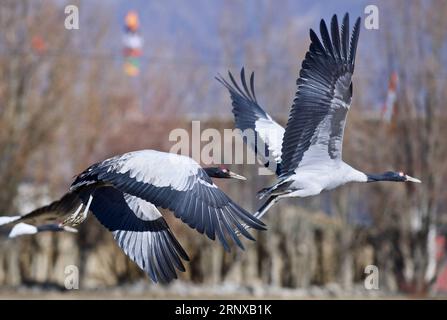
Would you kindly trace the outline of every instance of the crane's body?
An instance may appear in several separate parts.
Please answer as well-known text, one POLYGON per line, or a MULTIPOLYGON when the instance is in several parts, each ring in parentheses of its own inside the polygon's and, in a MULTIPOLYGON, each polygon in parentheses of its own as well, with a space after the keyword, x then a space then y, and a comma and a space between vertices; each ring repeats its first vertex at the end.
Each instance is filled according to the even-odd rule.
POLYGON ((259 191, 260 198, 269 197, 262 207, 255 213, 255 217, 261 218, 272 205, 282 198, 315 196, 324 191, 333 189, 350 182, 364 182, 387 181, 402 182, 406 181, 415 182, 421 181, 400 172, 389 171, 382 174, 368 174, 353 168, 342 160, 342 145, 347 115, 351 105, 353 89, 352 78, 354 71, 356 52, 360 29, 360 18, 357 19, 350 36, 349 25, 349 15, 345 14, 340 29, 336 14, 332 18, 329 30, 324 20, 320 21, 320 39, 311 28, 310 33, 311 44, 302 65, 297 83, 298 87, 285 130, 266 112, 262 109, 257 100, 254 89, 254 72, 250 77, 249 86, 246 80, 244 67, 241 71, 241 86, 237 82, 229 71, 230 82, 221 77, 216 78, 230 91, 236 127, 242 130, 252 129, 259 140, 265 144, 265 149, 252 142, 247 142, 262 162, 278 176, 277 184, 259 191))
POLYGON ((331 190, 336 188, 349 182, 367 182, 367 176, 362 172, 353 168, 344 162, 342 161, 333 161, 321 164, 309 165, 304 167, 298 168, 295 173, 280 181, 272 187, 265 190, 267 192, 263 196, 267 195, 269 193, 281 197, 305 197, 317 195, 326 190, 331 190))

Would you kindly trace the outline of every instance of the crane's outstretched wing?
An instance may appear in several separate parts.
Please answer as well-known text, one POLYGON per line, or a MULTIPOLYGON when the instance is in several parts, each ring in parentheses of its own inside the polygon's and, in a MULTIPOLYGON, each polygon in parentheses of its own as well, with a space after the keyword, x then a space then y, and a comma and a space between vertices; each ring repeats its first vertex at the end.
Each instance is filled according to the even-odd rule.
MULTIPOLYGON (((143 200, 121 192, 110 186, 95 187, 93 199, 89 209, 102 224, 113 233, 114 237, 118 244, 129 257, 155 281, 168 282, 178 277, 175 270, 185 271, 181 258, 188 261, 188 256, 171 232, 168 225, 155 206, 143 200)), ((11 217, 3 217, 6 223, 16 223, 9 235, 11 238, 27 234, 33 234, 45 231, 66 231, 73 232, 77 230, 61 224, 66 217, 72 214, 82 203, 86 203, 92 191, 93 185, 88 192, 73 191, 66 194, 60 199, 48 205, 37 209, 23 216, 11 217)))
POLYGON ((168 282, 177 278, 176 269, 180 271, 185 271, 181 258, 182 259, 189 261, 188 256, 180 244, 175 238, 165 220, 155 206, 139 198, 123 193, 112 187, 101 187, 96 190, 94 196, 90 209, 98 220, 109 230, 113 233, 114 238, 129 258, 134 261, 137 265, 149 275, 154 282, 168 282))
POLYGON ((324 21, 322 19, 320 25, 321 42, 313 30, 310 30, 311 44, 303 62, 299 77, 297 81, 298 88, 285 131, 282 148, 281 176, 285 177, 293 173, 297 167, 334 159, 341 159, 342 151, 342 143, 346 116, 351 103, 352 91, 351 77, 353 76, 356 51, 360 28, 360 18, 358 18, 353 29, 351 39, 349 35, 349 17, 347 13, 344 17, 340 32, 336 15, 333 16, 331 23, 331 38, 324 21))
POLYGON ((241 68, 241 76, 242 90, 235 80, 230 71, 229 75, 232 85, 220 76, 215 78, 220 82, 229 90, 231 96, 236 128, 240 129, 243 133, 246 129, 253 130, 253 134, 248 136, 243 134, 244 140, 255 153, 258 158, 263 162, 266 167, 273 168, 271 165, 273 163, 277 165, 273 169, 278 173, 280 172, 281 152, 281 147, 285 129, 275 121, 259 105, 256 98, 254 88, 254 72, 250 77, 250 89, 248 88, 245 76, 244 68, 241 68))
POLYGON ((100 181, 106 184, 110 184, 122 192, 127 193, 145 200, 159 207, 170 209, 176 216, 200 233, 205 233, 210 239, 214 240, 216 235, 226 250, 230 249, 226 238, 227 234, 243 249, 243 245, 233 230, 234 226, 247 238, 254 240, 241 224, 242 222, 255 229, 265 229, 264 224, 235 203, 223 192, 217 187, 203 169, 191 158, 179 155, 149 150, 142 150, 124 154, 93 165, 77 177, 72 185, 72 190, 92 181, 100 181))

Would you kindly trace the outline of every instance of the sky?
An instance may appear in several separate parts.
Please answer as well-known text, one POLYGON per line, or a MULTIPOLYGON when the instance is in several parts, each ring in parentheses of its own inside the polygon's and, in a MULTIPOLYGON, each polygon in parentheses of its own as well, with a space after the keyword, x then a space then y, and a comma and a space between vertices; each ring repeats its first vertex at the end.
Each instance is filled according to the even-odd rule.
POLYGON ((307 31, 310 27, 317 28, 321 17, 328 20, 334 13, 341 16, 347 11, 353 16, 363 16, 364 7, 370 2, 361 0, 318 1, 314 0, 279 0, 275 1, 255 0, 190 0, 186 1, 178 0, 157 1, 149 0, 81 0, 81 14, 84 7, 92 11, 96 7, 104 7, 111 12, 115 20, 111 22, 115 29, 109 30, 111 35, 116 37, 116 46, 121 46, 121 37, 117 36, 122 32, 122 26, 126 13, 131 10, 136 10, 139 14, 141 26, 141 32, 144 37, 146 51, 150 51, 150 42, 154 37, 181 49, 186 46, 199 48, 204 56, 213 56, 220 48, 214 45, 212 39, 216 37, 219 30, 219 18, 224 4, 232 3, 234 10, 242 10, 252 29, 247 32, 255 33, 260 31, 256 29, 259 24, 257 13, 260 10, 271 10, 271 3, 278 7, 287 6, 287 16, 281 15, 275 16, 277 24, 294 21, 297 28, 307 31))
MULTIPOLYGON (((261 10, 268 6, 268 2, 261 0, 230 1, 226 0, 194 0, 184 1, 178 0, 158 1, 136 0, 129 1, 121 0, 112 0, 115 4, 118 23, 122 22, 126 13, 130 10, 136 10, 140 16, 142 27, 142 31, 149 40, 153 36, 162 37, 169 41, 175 41, 179 46, 186 42, 191 45, 202 49, 204 53, 211 53, 219 48, 213 48, 209 40, 216 36, 218 29, 218 22, 224 2, 233 2, 235 10, 243 10, 247 19, 251 20, 254 26, 257 24, 256 10, 261 10), (186 37, 178 37, 182 34, 186 37)), ((367 2, 362 0, 328 1, 302 0, 279 0, 274 2, 276 6, 288 5, 288 17, 279 16, 278 20, 292 19, 308 21, 310 17, 316 17, 313 28, 318 25, 320 18, 329 18, 335 13, 341 15, 347 11, 354 15, 361 15, 367 2)))
MULTIPOLYGON (((148 0, 80 0, 80 12, 86 9, 93 10, 100 8, 107 10, 112 20, 107 42, 111 52, 121 53, 124 17, 129 10, 134 10, 138 12, 141 26, 141 31, 144 41, 142 65, 141 69, 145 70, 145 63, 153 63, 179 65, 191 64, 191 67, 200 67, 200 63, 212 65, 213 74, 208 77, 211 82, 216 74, 225 72, 229 69, 252 64, 255 59, 232 61, 232 66, 222 60, 221 48, 222 42, 214 39, 219 36, 219 25, 223 11, 221 7, 230 5, 233 10, 244 13, 236 16, 242 16, 247 20, 242 23, 235 21, 235 27, 240 25, 246 28, 242 32, 245 37, 263 37, 260 18, 264 11, 284 7, 288 10, 278 10, 277 14, 273 14, 273 25, 286 25, 291 23, 302 37, 290 41, 309 41, 308 34, 310 27, 318 31, 320 19, 330 20, 332 14, 338 14, 340 21, 345 12, 350 12, 352 22, 357 16, 365 18, 364 9, 371 1, 357 0, 321 1, 315 0, 278 0, 274 1, 260 0, 168 0, 164 1, 148 0), (154 43, 164 45, 170 49, 167 54, 160 56, 154 43), (192 63, 187 53, 191 48, 200 55, 199 60, 192 63)), ((374 45, 378 43, 381 37, 381 30, 368 30, 362 28, 357 56, 362 56, 361 62, 357 61, 356 70, 356 76, 372 76, 371 69, 378 71, 378 66, 371 67, 373 63, 382 63, 375 54, 374 45)), ((294 61, 277 61, 279 68, 280 64, 300 66, 304 57, 299 57, 294 61)), ((378 79, 379 85, 387 82, 386 74, 383 79, 378 79)), ((375 96, 379 105, 384 98, 375 96)), ((267 49, 276 45, 266 43, 267 49)), ((235 43, 235 49, 243 47, 239 44, 235 43)))

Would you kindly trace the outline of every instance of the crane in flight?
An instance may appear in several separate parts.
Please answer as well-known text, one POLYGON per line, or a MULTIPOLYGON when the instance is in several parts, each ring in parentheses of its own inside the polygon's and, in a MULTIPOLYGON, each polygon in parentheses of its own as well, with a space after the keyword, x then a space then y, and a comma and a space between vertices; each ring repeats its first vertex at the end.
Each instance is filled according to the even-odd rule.
POLYGON ((9 236, 14 237, 24 234, 32 234, 43 231, 75 231, 74 227, 82 223, 91 212, 105 228, 113 233, 114 238, 125 254, 147 273, 154 282, 168 282, 177 277, 176 270, 185 271, 182 260, 188 261, 189 257, 175 237, 157 207, 168 209, 190 227, 214 240, 218 239, 226 250, 230 250, 229 239, 233 240, 239 247, 244 248, 239 233, 251 240, 255 240, 246 229, 245 225, 258 230, 265 230, 264 224, 234 202, 214 184, 211 178, 230 178, 246 180, 245 178, 222 167, 203 168, 194 160, 186 156, 152 150, 140 150, 119 155, 94 164, 76 177, 69 191, 61 199, 22 216, 0 217, 0 225, 15 224, 9 236))
POLYGON ((259 143, 255 141, 247 141, 259 158, 269 169, 273 161, 276 166, 277 182, 272 186, 263 189, 257 194, 261 198, 269 198, 253 216, 260 218, 280 199, 292 197, 305 197, 317 195, 326 190, 330 190, 350 182, 374 182, 383 181, 420 183, 421 181, 402 172, 389 171, 379 174, 368 174, 353 168, 342 160, 342 147, 344 131, 347 115, 351 104, 353 88, 352 83, 356 52, 360 29, 360 17, 356 20, 350 37, 349 32, 349 16, 346 12, 340 29, 336 14, 332 18, 329 31, 324 20, 320 21, 320 31, 321 41, 311 28, 310 33, 311 44, 303 62, 297 83, 298 88, 291 109, 287 125, 285 129, 275 121, 258 104, 254 89, 254 72, 250 77, 249 87, 245 76, 244 67, 241 71, 241 87, 229 71, 230 82, 220 76, 216 78, 230 91, 236 127, 241 130, 254 130, 256 138, 263 142, 264 148, 258 148, 259 143))

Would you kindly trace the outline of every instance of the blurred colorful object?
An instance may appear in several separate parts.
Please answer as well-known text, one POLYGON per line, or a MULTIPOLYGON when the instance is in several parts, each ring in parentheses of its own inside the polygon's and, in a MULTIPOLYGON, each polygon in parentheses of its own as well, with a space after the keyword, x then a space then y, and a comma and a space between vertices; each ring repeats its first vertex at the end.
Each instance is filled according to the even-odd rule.
POLYGON ((127 75, 132 76, 137 76, 139 73, 139 61, 136 59, 128 58, 125 63, 124 66, 124 70, 127 75))
POLYGON ((396 98, 396 94, 398 82, 398 77, 397 72, 393 72, 390 76, 388 89, 385 103, 382 108, 382 119, 388 123, 391 123, 393 116, 396 112, 395 108, 396 98))
POLYGON ((134 11, 129 11, 125 18, 125 22, 127 29, 133 32, 136 32, 139 26, 139 21, 137 13, 134 11))
POLYGON ((37 35, 35 36, 33 36, 31 42, 31 46, 34 52, 38 54, 41 54, 45 52, 46 50, 46 44, 44 40, 41 36, 37 35))
POLYGON ((140 63, 139 58, 142 54, 142 50, 143 40, 138 31, 139 27, 139 23, 138 14, 134 11, 129 11, 125 18, 125 34, 123 38, 123 42, 124 48, 123 53, 125 58, 124 67, 124 72, 129 76, 133 77, 138 75, 139 71, 140 63))

